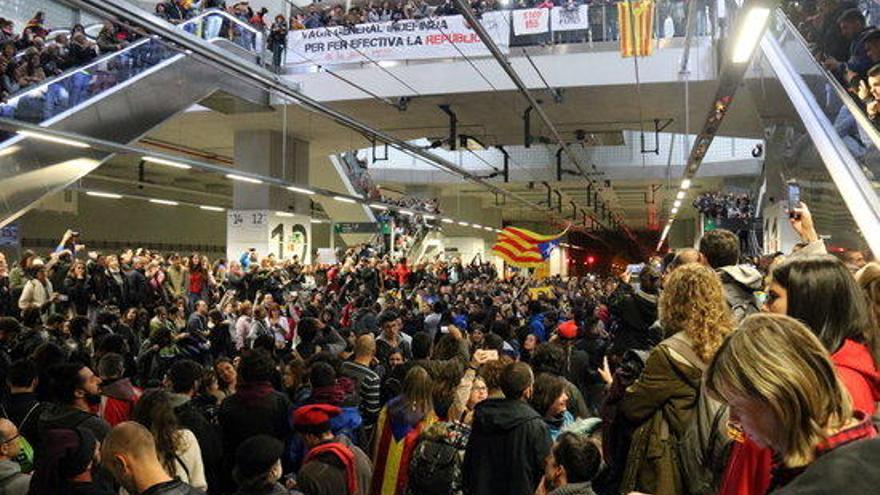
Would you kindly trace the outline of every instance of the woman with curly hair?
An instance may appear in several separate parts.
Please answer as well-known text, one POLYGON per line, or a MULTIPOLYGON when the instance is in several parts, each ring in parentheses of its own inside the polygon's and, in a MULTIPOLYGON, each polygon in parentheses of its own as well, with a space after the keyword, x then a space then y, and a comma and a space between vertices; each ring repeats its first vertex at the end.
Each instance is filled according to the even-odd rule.
POLYGON ((702 373, 725 338, 734 328, 731 313, 726 303, 720 279, 712 270, 702 265, 684 265, 671 273, 659 300, 659 318, 667 337, 652 351, 645 364, 645 369, 635 383, 627 388, 619 405, 619 413, 632 423, 640 425, 633 434, 621 488, 622 493, 636 491, 658 495, 670 495, 684 493, 675 446, 675 441, 690 422, 700 390, 702 373))
POLYGON ((188 429, 181 428, 173 409, 171 395, 163 389, 154 389, 144 394, 135 405, 133 413, 133 420, 150 430, 155 440, 157 453, 160 461, 169 476, 175 477, 199 490, 207 491, 207 484, 200 447, 194 434, 188 429))

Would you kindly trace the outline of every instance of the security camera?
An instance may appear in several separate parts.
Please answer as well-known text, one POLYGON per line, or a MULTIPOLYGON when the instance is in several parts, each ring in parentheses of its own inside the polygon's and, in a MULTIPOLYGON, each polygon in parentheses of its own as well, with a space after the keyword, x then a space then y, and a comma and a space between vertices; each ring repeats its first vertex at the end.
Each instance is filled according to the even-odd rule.
POLYGON ((751 155, 755 158, 759 158, 763 156, 764 151, 763 144, 758 143, 753 149, 752 148, 751 155))

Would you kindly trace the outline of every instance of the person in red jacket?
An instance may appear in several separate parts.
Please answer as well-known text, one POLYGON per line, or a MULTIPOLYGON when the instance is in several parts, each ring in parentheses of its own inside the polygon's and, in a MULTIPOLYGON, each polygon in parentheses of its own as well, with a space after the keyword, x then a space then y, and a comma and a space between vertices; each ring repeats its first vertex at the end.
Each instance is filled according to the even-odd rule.
POLYGON ((798 494, 813 493, 844 493, 851 495, 874 494, 880 477, 875 469, 865 469, 877 455, 876 432, 867 414, 856 409, 821 339, 796 319, 782 315, 757 314, 746 318, 738 329, 727 337, 704 375, 707 394, 729 405, 730 418, 756 443, 773 452, 776 461, 768 487, 750 493, 798 494))
POLYGON ((124 378, 124 358, 120 354, 108 353, 102 357, 98 364, 98 373, 101 378, 101 402, 99 408, 99 415, 112 426, 130 420, 134 406, 142 394, 142 390, 132 384, 129 378, 124 378))
POLYGON ((411 272, 407 264, 407 260, 405 257, 400 259, 394 270, 395 275, 398 283, 398 287, 402 289, 407 285, 411 272))
MULTIPOLYGON (((876 403, 880 398, 880 376, 875 353, 867 344, 874 341, 877 330, 871 323, 870 314, 861 290, 844 264, 834 256, 800 256, 793 258, 774 269, 764 310, 771 313, 786 314, 806 323, 831 354, 831 358, 840 379, 852 398, 854 408, 870 417, 875 413, 876 403)), ((774 453, 747 438, 742 442, 735 443, 718 495, 763 495, 770 487, 774 453)))

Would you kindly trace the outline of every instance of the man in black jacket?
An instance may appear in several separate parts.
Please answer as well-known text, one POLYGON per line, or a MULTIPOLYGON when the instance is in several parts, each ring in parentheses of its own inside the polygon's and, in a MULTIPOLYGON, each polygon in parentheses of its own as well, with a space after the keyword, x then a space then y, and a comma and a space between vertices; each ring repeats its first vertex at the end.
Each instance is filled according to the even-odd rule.
POLYGON ((98 441, 102 441, 110 428, 109 424, 98 416, 92 413, 92 408, 101 402, 100 387, 101 380, 90 368, 81 364, 63 364, 54 366, 49 370, 50 380, 50 391, 54 403, 44 409, 39 419, 39 434, 41 438, 41 443, 45 441, 47 432, 53 429, 75 428, 80 427, 89 430, 98 441))
POLYGON ((134 422, 123 422, 115 427, 109 432, 101 446, 101 463, 113 476, 117 482, 129 493, 156 495, 204 495, 202 492, 179 480, 168 475, 158 458, 153 435, 143 426, 134 422))
MULTIPOLYGON (((264 434, 280 439, 286 440, 291 434, 290 417, 292 406, 288 398, 273 388, 271 381, 276 371, 271 357, 264 351, 255 350, 241 358, 238 370, 239 383, 235 393, 224 400, 219 411, 219 417, 222 433, 224 458, 227 463, 225 474, 231 473, 237 448, 246 439, 255 435, 264 434)), ((223 482, 227 486, 232 485, 232 479, 228 479, 223 482)))
POLYGON ((517 362, 509 365, 503 371, 500 384, 506 398, 487 399, 476 406, 473 427, 464 459, 463 474, 465 493, 471 495, 490 495, 494 494, 517 495, 533 495, 543 474, 544 461, 552 445, 548 429, 541 416, 528 405, 527 400, 531 397, 534 379, 531 369, 526 363, 517 362))
POLYGON ((198 383, 202 376, 202 367, 197 363, 191 360, 181 360, 172 365, 167 374, 165 382, 166 387, 170 389, 173 408, 181 427, 192 431, 198 442, 201 452, 210 493, 219 493, 222 481, 220 477, 222 466, 222 445, 219 432, 190 400, 196 395, 198 383))

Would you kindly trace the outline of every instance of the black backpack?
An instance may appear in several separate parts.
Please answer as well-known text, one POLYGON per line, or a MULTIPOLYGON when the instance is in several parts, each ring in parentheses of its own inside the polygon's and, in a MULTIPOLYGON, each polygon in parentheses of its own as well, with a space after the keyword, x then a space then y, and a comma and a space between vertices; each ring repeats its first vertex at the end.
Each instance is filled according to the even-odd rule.
POLYGON ((435 423, 422 434, 414 450, 410 461, 409 468, 407 495, 451 495, 460 494, 462 490, 461 481, 461 471, 463 459, 463 445, 459 445, 459 441, 450 438, 450 429, 456 426, 450 423, 435 423))

